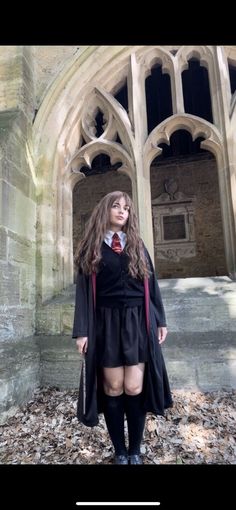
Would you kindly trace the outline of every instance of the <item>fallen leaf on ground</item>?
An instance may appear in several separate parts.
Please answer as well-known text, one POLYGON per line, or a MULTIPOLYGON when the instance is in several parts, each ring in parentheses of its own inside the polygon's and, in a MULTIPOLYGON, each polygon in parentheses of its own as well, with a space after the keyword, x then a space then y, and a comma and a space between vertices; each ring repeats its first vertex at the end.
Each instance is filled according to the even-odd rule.
MULTIPOLYGON (((88 428, 77 421, 76 412, 78 391, 63 391, 53 388, 43 388, 35 391, 34 396, 28 403, 21 407, 14 417, 10 418, 4 425, 0 426, 0 464, 112 464, 114 455, 113 448, 108 435, 103 415, 100 415, 99 425, 93 428, 88 428)), ((145 464, 236 464, 236 390, 209 392, 205 393, 176 390, 173 394, 174 406, 166 411, 165 417, 148 414, 141 451, 145 464)), ((127 435, 127 424, 125 426, 127 435)))

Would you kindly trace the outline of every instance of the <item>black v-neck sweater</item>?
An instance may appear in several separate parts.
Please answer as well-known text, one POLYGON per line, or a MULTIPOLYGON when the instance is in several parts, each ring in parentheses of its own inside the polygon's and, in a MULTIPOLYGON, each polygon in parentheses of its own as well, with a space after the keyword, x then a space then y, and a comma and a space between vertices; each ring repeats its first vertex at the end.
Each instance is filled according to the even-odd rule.
POLYGON ((128 263, 129 259, 127 254, 123 251, 119 254, 113 251, 111 247, 104 242, 102 243, 102 257, 96 279, 97 298, 97 306, 112 307, 131 307, 145 304, 144 303, 144 286, 143 281, 139 278, 133 278, 128 272, 128 263))

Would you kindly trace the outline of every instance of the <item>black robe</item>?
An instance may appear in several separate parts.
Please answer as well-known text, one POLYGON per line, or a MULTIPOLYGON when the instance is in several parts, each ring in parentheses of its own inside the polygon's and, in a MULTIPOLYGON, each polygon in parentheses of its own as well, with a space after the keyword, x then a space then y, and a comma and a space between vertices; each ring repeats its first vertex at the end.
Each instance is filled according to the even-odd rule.
MULTIPOLYGON (((78 420, 84 424, 91 427, 98 425, 99 421, 98 415, 103 412, 104 406, 104 398, 102 373, 96 362, 96 316, 94 294, 95 275, 85 275, 80 271, 78 271, 76 287, 76 297, 74 321, 74 325, 72 337, 84 336, 88 336, 88 347, 87 352, 83 357, 83 364, 81 372, 77 413, 78 420)), ((149 302, 145 307, 149 317, 148 334, 148 359, 145 365, 144 381, 142 394, 143 398, 143 406, 146 412, 151 412, 156 415, 164 415, 164 409, 172 406, 172 400, 167 373, 161 347, 158 342, 157 331, 158 326, 166 326, 164 309, 158 284, 151 259, 146 249, 144 250, 149 263, 149 267, 151 271, 151 275, 148 279, 148 288, 149 292, 147 294, 149 302)))

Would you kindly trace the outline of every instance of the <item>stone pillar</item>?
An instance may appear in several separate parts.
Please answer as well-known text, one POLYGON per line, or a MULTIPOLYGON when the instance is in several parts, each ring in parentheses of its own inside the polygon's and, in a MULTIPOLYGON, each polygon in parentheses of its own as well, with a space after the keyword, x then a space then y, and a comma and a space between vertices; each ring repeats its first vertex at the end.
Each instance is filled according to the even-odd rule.
POLYGON ((20 346, 24 337, 30 338, 34 333, 35 323, 35 239, 36 209, 35 177, 33 163, 30 153, 31 128, 34 115, 34 96, 33 69, 30 46, 26 48, 19 46, 0 46, 0 53, 0 331, 1 355, 4 365, 4 369, 0 378, 0 413, 4 413, 29 396, 36 383, 39 364, 37 357, 29 345, 29 350, 22 357, 19 353, 20 346))
POLYGON ((229 115, 230 105, 230 86, 228 76, 228 66, 223 47, 218 46, 214 47, 216 80, 218 85, 215 91, 217 98, 221 115, 220 127, 224 141, 223 146, 223 151, 222 156, 218 162, 219 178, 221 202, 225 249, 228 272, 231 278, 236 280, 236 179, 235 150, 236 141, 235 137, 236 121, 236 116, 229 115))
POLYGON ((182 82, 182 78, 181 69, 177 60, 174 63, 173 76, 171 74, 171 83, 173 84, 172 89, 173 112, 173 114, 180 114, 185 113, 184 104, 183 91, 182 82))
POLYGON ((154 251, 153 236, 152 219, 151 200, 150 177, 149 179, 150 172, 145 172, 145 168, 143 156, 143 150, 145 142, 147 138, 147 121, 146 108, 145 85, 144 73, 140 65, 137 62, 134 53, 131 57, 131 76, 128 82, 129 96, 132 112, 131 117, 133 121, 135 137, 135 173, 136 177, 133 183, 133 192, 134 200, 138 216, 141 236, 148 250, 154 263, 154 251))

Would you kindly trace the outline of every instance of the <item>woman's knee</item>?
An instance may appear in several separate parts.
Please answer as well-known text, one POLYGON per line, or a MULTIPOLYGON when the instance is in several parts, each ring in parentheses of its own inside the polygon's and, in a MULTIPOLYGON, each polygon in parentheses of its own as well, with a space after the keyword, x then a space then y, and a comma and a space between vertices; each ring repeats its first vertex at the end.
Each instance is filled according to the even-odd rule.
POLYGON ((144 364, 140 364, 136 366, 125 367, 124 388, 125 393, 128 395, 132 395, 134 396, 140 394, 142 391, 143 386, 144 368, 144 364))
POLYGON ((110 396, 118 396, 122 394, 124 390, 123 385, 123 381, 122 383, 119 381, 108 381, 106 380, 103 382, 105 394, 109 395, 110 396))
POLYGON ((125 393, 128 395, 132 395, 134 396, 140 394, 142 391, 142 384, 137 384, 130 382, 129 383, 125 383, 124 388, 125 393))
POLYGON ((112 378, 104 377, 104 379, 103 384, 105 393, 110 396, 118 396, 122 394, 124 390, 123 379, 122 377, 112 378))
POLYGON ((103 377, 103 384, 105 393, 110 396, 118 396, 122 394, 124 390, 124 371, 123 367, 118 367, 116 368, 104 368, 103 377))

